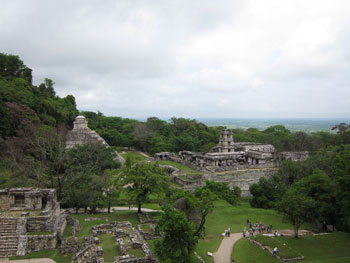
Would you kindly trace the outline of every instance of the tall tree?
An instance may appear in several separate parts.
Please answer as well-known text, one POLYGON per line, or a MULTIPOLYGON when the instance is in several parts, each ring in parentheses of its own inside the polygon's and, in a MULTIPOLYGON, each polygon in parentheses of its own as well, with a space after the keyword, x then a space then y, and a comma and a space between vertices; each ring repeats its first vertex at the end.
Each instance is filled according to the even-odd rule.
POLYGON ((143 203, 147 202, 150 195, 152 194, 159 195, 165 192, 168 186, 169 180, 168 176, 164 168, 160 168, 156 163, 139 162, 133 163, 131 159, 128 157, 123 168, 122 167, 121 175, 125 183, 130 185, 127 189, 131 199, 135 201, 138 207, 138 213, 141 213, 141 207, 143 203))

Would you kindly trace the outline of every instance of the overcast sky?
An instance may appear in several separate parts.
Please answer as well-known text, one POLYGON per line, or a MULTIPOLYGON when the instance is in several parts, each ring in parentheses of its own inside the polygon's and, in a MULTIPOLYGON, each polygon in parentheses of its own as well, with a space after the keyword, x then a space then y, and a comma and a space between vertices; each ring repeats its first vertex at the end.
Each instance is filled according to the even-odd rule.
POLYGON ((227 117, 231 118, 246 117, 350 117, 350 0, 344 0, 214 0, 102 0, 0 0, 0 52, 18 55, 28 67, 33 69, 34 84, 39 84, 47 77, 55 82, 55 90, 59 96, 74 95, 79 110, 101 111, 106 115, 138 118, 151 116, 166 117, 227 117))

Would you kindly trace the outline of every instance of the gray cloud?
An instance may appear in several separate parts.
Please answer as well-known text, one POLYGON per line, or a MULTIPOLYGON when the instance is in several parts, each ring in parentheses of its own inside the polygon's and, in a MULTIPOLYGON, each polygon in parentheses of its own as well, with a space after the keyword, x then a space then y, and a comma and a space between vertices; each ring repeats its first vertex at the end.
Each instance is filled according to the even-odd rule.
POLYGON ((0 52, 16 54, 33 70, 35 83, 39 84, 46 77, 53 79, 56 84, 55 88, 60 96, 71 94, 76 97, 79 109, 84 110, 101 111, 108 115, 131 117, 159 116, 164 117, 178 116, 191 117, 348 117, 350 109, 349 68, 350 55, 349 50, 350 30, 347 11, 350 7, 349 1, 314 0, 306 1, 285 0, 215 1, 208 0, 180 1, 142 1, 118 0, 94 1, 14 0, 10 1, 0 0, 0 52))

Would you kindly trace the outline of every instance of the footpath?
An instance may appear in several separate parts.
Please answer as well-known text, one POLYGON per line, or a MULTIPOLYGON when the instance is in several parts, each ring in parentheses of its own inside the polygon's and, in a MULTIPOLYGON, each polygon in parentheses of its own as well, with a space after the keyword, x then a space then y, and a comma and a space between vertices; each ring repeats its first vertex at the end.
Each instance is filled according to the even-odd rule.
POLYGON ((230 263, 231 261, 231 255, 233 247, 236 241, 237 241, 243 237, 242 234, 243 233, 231 233, 230 237, 224 237, 217 252, 213 253, 214 261, 216 263, 230 263))

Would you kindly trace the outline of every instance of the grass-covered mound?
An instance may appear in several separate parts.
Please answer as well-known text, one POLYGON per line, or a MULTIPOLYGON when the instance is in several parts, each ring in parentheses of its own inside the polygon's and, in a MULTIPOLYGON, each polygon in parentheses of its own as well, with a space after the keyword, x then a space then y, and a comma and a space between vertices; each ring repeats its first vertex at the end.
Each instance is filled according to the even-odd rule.
POLYGON ((272 251, 277 246, 278 250, 277 254, 284 259, 290 259, 295 258, 303 256, 286 244, 283 240, 279 240, 278 238, 265 236, 261 235, 256 235, 258 236, 249 237, 252 239, 258 242, 264 246, 270 247, 272 251))

